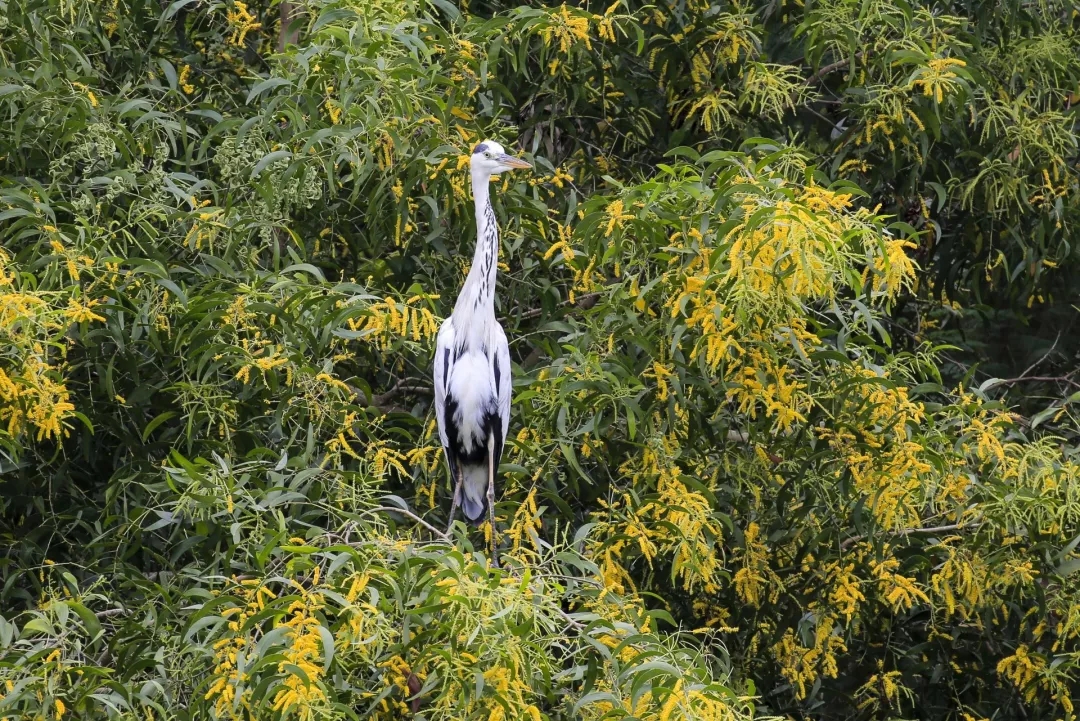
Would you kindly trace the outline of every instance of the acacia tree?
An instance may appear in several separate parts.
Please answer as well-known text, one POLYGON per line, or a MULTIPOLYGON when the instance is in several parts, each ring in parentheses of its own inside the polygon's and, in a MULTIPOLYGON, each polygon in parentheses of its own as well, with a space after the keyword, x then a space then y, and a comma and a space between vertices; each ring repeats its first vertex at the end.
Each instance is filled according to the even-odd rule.
MULTIPOLYGON (((0 718, 119 718, 748 719, 754 716, 969 719, 1073 717, 1080 622, 1075 535, 1080 513, 1069 396, 1015 415, 1000 394, 1024 378, 984 379, 973 366, 983 349, 935 347, 980 312, 998 323, 1040 307, 1057 323, 1072 256, 1067 234, 1076 212, 1076 14, 1070 6, 848 3, 534 5, 340 0, 285 3, 10 0, 0 3, 0 333, 2 584, 0 588, 0 718), (514 411, 497 516, 506 569, 492 569, 481 551, 487 530, 440 536, 449 491, 430 404, 428 365, 438 320, 449 313, 473 247, 468 150, 485 136, 524 148, 537 172, 498 180, 497 211, 504 232, 498 301, 515 365, 514 411)), ((1032 348, 1050 366, 1069 343, 1032 348)), ((1048 391, 1073 382, 1041 370, 1048 391)))

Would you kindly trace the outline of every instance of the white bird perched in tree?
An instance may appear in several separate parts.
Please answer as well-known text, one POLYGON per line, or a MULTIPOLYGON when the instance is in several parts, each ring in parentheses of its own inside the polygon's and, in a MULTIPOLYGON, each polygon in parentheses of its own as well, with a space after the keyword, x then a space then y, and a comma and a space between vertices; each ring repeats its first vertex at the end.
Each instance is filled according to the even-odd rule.
POLYGON ((434 365, 435 405, 439 431, 447 462, 455 487, 449 521, 451 527, 459 506, 470 523, 478 525, 484 520, 485 510, 491 526, 491 551, 495 560, 494 505, 494 476, 500 460, 509 425, 511 390, 509 349, 505 333, 495 316, 494 299, 499 251, 498 227, 490 199, 490 176, 519 168, 530 168, 531 164, 507 154, 499 143, 487 140, 476 146, 471 157, 471 182, 474 199, 478 238, 471 268, 450 317, 444 321, 438 332, 434 365))

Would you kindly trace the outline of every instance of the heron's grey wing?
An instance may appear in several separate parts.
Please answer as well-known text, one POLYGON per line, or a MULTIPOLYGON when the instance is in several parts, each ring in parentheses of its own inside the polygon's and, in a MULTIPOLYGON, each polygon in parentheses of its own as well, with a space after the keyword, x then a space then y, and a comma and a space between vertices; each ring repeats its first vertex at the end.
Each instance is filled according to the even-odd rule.
POLYGON ((452 372, 454 363, 453 350, 455 335, 452 317, 445 320, 442 324, 437 335, 436 348, 434 363, 434 393, 437 424, 441 442, 453 471, 449 453, 445 414, 447 390, 452 372))
POLYGON ((502 447, 505 447, 510 420, 512 391, 511 364, 508 343, 505 333, 501 326, 496 324, 494 343, 495 358, 494 369, 498 394, 498 411, 502 425, 502 447))

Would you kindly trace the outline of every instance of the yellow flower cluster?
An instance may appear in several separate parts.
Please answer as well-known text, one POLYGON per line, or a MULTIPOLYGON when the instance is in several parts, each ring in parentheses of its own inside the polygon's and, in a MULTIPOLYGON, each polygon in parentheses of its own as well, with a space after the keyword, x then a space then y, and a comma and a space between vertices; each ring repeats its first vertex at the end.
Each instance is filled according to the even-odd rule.
POLYGON ((1033 700, 1038 687, 1033 683, 1046 665, 1045 659, 1040 655, 1032 654, 1026 645, 1020 645, 1012 655, 1004 658, 997 664, 997 673, 1013 684, 1017 689, 1021 691, 1029 702, 1033 700))
MULTIPOLYGON (((779 200, 776 208, 775 221, 767 225, 752 228, 744 223, 735 227, 727 237, 733 241, 728 254, 730 262, 726 280, 747 292, 751 292, 770 299, 780 298, 786 303, 792 298, 828 298, 834 295, 839 273, 832 247, 834 241, 843 234, 845 228, 828 215, 816 212, 805 206, 779 200)), ((751 218, 761 205, 750 200, 744 203, 745 214, 751 218)))
POLYGON ((327 84, 325 90, 326 97, 324 101, 324 106, 328 116, 332 124, 336 125, 340 124, 343 113, 343 108, 339 101, 334 96, 335 89, 333 85, 327 84))
POLYGON ((761 530, 757 523, 751 521, 744 532, 744 544, 741 553, 742 567, 735 573, 734 580, 735 589, 741 600, 755 608, 759 608, 768 595, 769 603, 775 603, 783 589, 783 583, 772 569, 767 547, 760 538, 761 530))
POLYGON ((859 708, 875 713, 900 707, 901 693, 910 698, 913 693, 902 684, 901 679, 902 675, 900 671, 884 671, 883 662, 878 661, 878 673, 872 674, 865 684, 856 691, 856 697, 859 701, 859 708))
MULTIPOLYGON (((278 666, 278 673, 285 676, 281 687, 277 690, 272 703, 272 710, 287 715, 294 715, 301 721, 312 721, 317 718, 322 718, 326 712, 326 695, 320 684, 323 673, 322 654, 321 623, 316 614, 324 604, 322 595, 294 582, 301 597, 292 602, 287 611, 290 618, 281 625, 288 629, 283 657, 278 666)), ((318 584, 319 570, 316 566, 314 585, 318 584)))
POLYGON ((896 572, 900 564, 896 558, 890 557, 882 561, 872 564, 872 570, 878 584, 880 596, 891 606, 894 613, 910 610, 913 605, 918 602, 929 604, 929 598, 918 586, 915 580, 896 572))
POLYGON ((384 132, 379 136, 374 149, 374 154, 380 170, 387 170, 393 167, 394 161, 394 155, 396 146, 393 137, 388 133, 384 132))
POLYGON ((674 434, 651 437, 640 456, 629 459, 619 469, 634 488, 656 487, 656 497, 640 505, 627 494, 619 501, 604 505, 604 511, 597 513, 597 552, 602 553, 602 579, 606 588, 620 594, 633 587, 629 574, 618 559, 632 543, 649 564, 661 552, 671 561, 673 574, 682 580, 683 587, 689 592, 701 585, 707 592, 717 590, 723 564, 716 550, 723 537, 723 529, 715 517, 708 499, 700 492, 689 488, 681 479, 683 471, 676 461, 679 455, 679 442, 674 434))
POLYGON ((71 84, 78 89, 84 92, 92 107, 95 108, 99 107, 100 103, 96 96, 85 84, 74 82, 71 84))
MULTIPOLYGON (((48 336, 60 332, 63 328, 45 293, 26 293, 15 289, 13 276, 8 272, 9 257, 0 250, 0 337, 8 349, 17 351, 17 368, 0 368, 0 421, 5 422, 8 435, 17 436, 29 425, 36 429, 36 441, 68 435, 63 423, 75 410, 66 387, 60 378, 59 369, 49 366, 46 347, 43 342, 48 336)), ((81 302, 72 298, 65 315, 73 321, 105 320, 91 310, 98 301, 81 302)))
POLYGON ((398 339, 411 340, 417 342, 430 340, 438 332, 438 321, 429 308, 430 301, 440 298, 436 294, 417 294, 407 299, 402 303, 388 296, 382 301, 371 305, 366 316, 346 321, 352 331, 362 331, 364 336, 381 349, 386 351, 398 339))
POLYGON ((262 379, 266 383, 266 373, 282 366, 286 373, 286 385, 292 385, 292 364, 288 357, 279 354, 285 350, 278 346, 271 347, 264 344, 251 353, 250 362, 244 364, 234 377, 247 385, 251 382, 250 372, 257 369, 262 379), (268 355, 262 355, 269 347, 268 355))
POLYGON ((625 212, 624 203, 622 199, 617 199, 609 203, 605 211, 607 218, 607 223, 604 235, 606 237, 610 237, 616 228, 621 228, 625 222, 634 218, 633 214, 625 212))
POLYGON ((65 385, 53 378, 55 371, 37 358, 29 358, 24 366, 18 386, 0 370, 0 398, 5 404, 0 411, 0 420, 6 420, 9 433, 16 436, 26 422, 36 427, 36 440, 68 436, 68 431, 63 422, 74 413, 75 407, 69 400, 69 393, 65 385))
POLYGON ((239 0, 233 0, 233 6, 226 14, 226 19, 232 30, 232 35, 229 41, 231 45, 238 47, 244 47, 247 35, 251 32, 260 29, 262 25, 249 10, 247 4, 239 0))
POLYGON ((571 47, 578 41, 583 42, 587 49, 591 49, 591 45, 589 33, 589 20, 587 16, 576 13, 572 14, 565 3, 558 10, 549 14, 539 31, 545 45, 550 46, 554 40, 563 55, 567 55, 571 47))
POLYGON ((68 307, 65 311, 65 316, 73 322, 80 323, 95 321, 105 322, 104 317, 94 312, 93 308, 98 305, 100 301, 93 299, 83 302, 75 298, 71 298, 68 303, 68 307))
POLYGON ((3 283, 0 287, 6 287, 8 292, 0 292, 0 331, 6 336, 16 336, 24 338, 32 337, 32 332, 38 328, 44 321, 43 313, 48 309, 48 304, 43 298, 37 295, 12 290, 10 279, 5 278, 3 283))
POLYGON ((708 134, 720 130, 731 124, 733 115, 738 110, 734 94, 723 88, 715 88, 698 97, 684 101, 681 105, 673 107, 674 114, 690 120, 700 115, 700 124, 708 134))
MULTIPOLYGON (((331 433, 332 437, 326 442, 327 455, 322 464, 324 468, 333 462, 339 462, 343 454, 357 460, 365 460, 352 449, 349 439, 351 438, 357 441, 361 440, 356 430, 357 412, 351 411, 344 415, 336 431, 331 433)), ((374 463, 378 457, 379 448, 373 448, 372 456, 369 460, 374 463)), ((382 465, 383 471, 386 465, 382 465)))
POLYGON ((190 95, 195 92, 195 86, 190 81, 191 66, 185 63, 182 67, 178 77, 177 83, 183 93, 190 95))
POLYGON ((945 93, 958 89, 958 76, 954 69, 965 67, 966 63, 962 60, 955 58, 934 58, 929 61, 927 65, 916 72, 911 82, 911 87, 917 89, 921 88, 924 96, 931 97, 938 103, 942 103, 945 93))
POLYGON ((359 649, 364 660, 370 663, 374 655, 371 640, 377 636, 376 629, 379 614, 377 608, 368 601, 361 601, 361 596, 366 591, 371 580, 370 571, 360 574, 355 574, 347 580, 348 590, 345 594, 346 605, 343 610, 346 621, 339 629, 335 639, 337 644, 343 646, 348 645, 359 649))
POLYGON ((832 561, 824 566, 823 573, 830 589, 828 597, 830 605, 844 617, 849 624, 858 611, 859 607, 866 599, 860 587, 862 582, 855 573, 855 563, 845 563, 838 561, 832 561))
POLYGON ((920 505, 930 485, 931 466, 922 445, 908 437, 908 427, 918 428, 926 418, 922 404, 910 401, 907 387, 890 382, 888 376, 880 377, 872 370, 851 368, 852 377, 845 382, 846 394, 836 394, 846 399, 843 414, 850 414, 859 435, 843 427, 815 429, 819 436, 827 441, 844 461, 844 467, 835 471, 839 475, 845 470, 851 473, 857 489, 873 500, 872 510, 877 522, 885 528, 902 528, 920 525, 920 505))
POLYGON ((247 675, 239 671, 239 656, 251 646, 252 640, 241 632, 247 620, 265 609, 267 602, 276 598, 276 594, 257 579, 247 579, 239 581, 234 578, 231 592, 243 604, 229 607, 220 614, 226 619, 227 635, 214 643, 215 665, 208 690, 203 697, 207 700, 214 700, 215 710, 219 717, 237 720, 246 718, 251 690, 246 687, 237 699, 237 692, 247 679, 247 675))
MULTIPOLYGON (((227 227, 220 219, 224 211, 218 210, 197 212, 191 228, 185 237, 184 243, 191 249, 197 251, 202 250, 205 242, 207 250, 213 250, 213 242, 221 231, 227 227)), ((207 200, 200 203, 195 203, 193 198, 193 203, 198 208, 203 208, 212 201, 207 200)))
POLYGON ((510 528, 506 531, 506 535, 512 542, 510 554, 521 558, 536 558, 536 552, 540 550, 539 539, 539 534, 541 526, 540 516, 536 501, 536 490, 534 486, 530 491, 525 500, 520 504, 511 521, 510 528))
POLYGON ((543 255, 543 260, 548 261, 561 251, 564 260, 568 263, 575 258, 575 253, 570 244, 572 239, 573 230, 570 226, 556 223, 556 229, 558 236, 558 240, 553 243, 543 255))
POLYGON ((984 558, 966 549, 959 548, 954 544, 960 540, 960 536, 951 536, 942 540, 939 548, 943 548, 947 554, 947 558, 932 576, 931 585, 935 595, 944 602, 946 618, 958 613, 964 620, 976 612, 988 586, 989 569, 984 558))
POLYGON ((773 428, 775 432, 782 433, 790 432, 794 424, 805 422, 805 415, 813 402, 805 390, 805 384, 796 380, 794 368, 786 363, 781 363, 771 354, 767 352, 767 344, 761 343, 749 347, 746 353, 730 364, 726 377, 729 382, 727 398, 735 402, 739 412, 755 420, 760 409, 766 418, 774 418, 773 428))
POLYGON ((805 647, 800 644, 793 629, 788 628, 778 642, 771 647, 772 655, 780 665, 781 673, 793 687, 795 698, 800 699, 805 698, 809 690, 822 675, 835 679, 838 674, 836 654, 848 650, 842 638, 834 632, 835 619, 829 615, 817 619, 816 623, 813 647, 805 647))
POLYGON ((884 252, 874 258, 872 265, 868 265, 864 274, 864 283, 872 268, 873 276, 871 290, 891 300, 896 298, 902 290, 909 290, 913 288, 916 267, 914 263, 906 253, 906 249, 917 247, 915 243, 902 239, 889 238, 884 241, 884 252))
POLYGON ((391 446, 383 439, 371 441, 367 450, 366 459, 371 465, 376 478, 384 477, 389 469, 397 470, 403 477, 408 477, 408 472, 404 464, 409 461, 406 455, 391 446))
POLYGON ((597 33, 599 38, 613 43, 617 40, 614 29, 614 14, 616 9, 622 4, 622 0, 615 0, 605 11, 603 15, 594 15, 593 19, 597 22, 597 33))

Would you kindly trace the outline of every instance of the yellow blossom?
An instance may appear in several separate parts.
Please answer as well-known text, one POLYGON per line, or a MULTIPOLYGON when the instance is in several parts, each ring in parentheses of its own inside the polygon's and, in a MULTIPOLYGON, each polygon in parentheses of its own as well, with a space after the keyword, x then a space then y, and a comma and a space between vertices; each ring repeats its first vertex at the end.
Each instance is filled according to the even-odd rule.
POLYGON ((68 307, 64 314, 73 322, 78 323, 96 321, 106 321, 104 317, 94 312, 93 308, 99 304, 99 300, 93 299, 83 303, 77 299, 73 298, 69 300, 68 307))
POLYGON ((244 47, 247 34, 262 27, 261 23, 256 21, 255 16, 250 12, 246 3, 239 0, 233 0, 233 7, 225 13, 227 21, 232 28, 233 33, 229 41, 231 45, 238 47, 244 47))
POLYGON ((589 34, 589 18, 579 14, 572 14, 565 3, 557 11, 549 13, 546 24, 541 26, 540 33, 545 45, 550 45, 553 40, 558 44, 559 50, 562 54, 566 55, 575 42, 580 41, 584 43, 587 49, 591 50, 591 44, 589 34))

